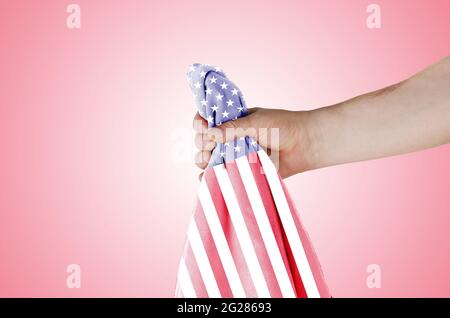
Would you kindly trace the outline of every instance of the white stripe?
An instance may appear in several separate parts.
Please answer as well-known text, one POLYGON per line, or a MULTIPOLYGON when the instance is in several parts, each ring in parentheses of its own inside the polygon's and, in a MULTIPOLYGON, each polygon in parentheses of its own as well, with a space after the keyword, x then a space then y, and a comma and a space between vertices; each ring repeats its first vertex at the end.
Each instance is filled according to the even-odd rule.
POLYGON ((218 286, 207 255, 196 224, 195 219, 192 219, 189 226, 187 236, 193 252, 198 267, 207 291, 209 298, 220 298, 221 296, 218 286))
POLYGON ((177 280, 175 292, 175 296, 173 297, 177 298, 181 298, 181 292, 179 284, 178 279, 177 280))
POLYGON ((268 217, 256 183, 247 158, 245 155, 235 160, 251 205, 267 251, 283 296, 286 297, 292 298, 296 297, 293 287, 290 280, 277 243, 268 217))
POLYGON ((269 291, 253 245, 241 211, 227 172, 224 165, 222 164, 214 167, 215 173, 225 201, 234 227, 245 259, 248 266, 251 277, 255 286, 256 291, 259 297, 269 298, 271 296, 269 291))
POLYGON ((207 186, 205 178, 203 178, 200 184, 198 196, 201 204, 217 249, 220 258, 229 283, 234 298, 245 298, 246 296, 245 292, 230 250, 213 202, 207 186))
POLYGON ((266 153, 261 149, 258 154, 268 181, 277 208, 282 222, 283 227, 287 237, 303 283, 306 293, 309 298, 321 298, 304 249, 296 227, 287 201, 275 167, 266 153))
POLYGON ((182 257, 179 265, 178 278, 178 283, 184 297, 187 298, 197 298, 197 296, 194 288, 187 268, 183 257, 182 257))

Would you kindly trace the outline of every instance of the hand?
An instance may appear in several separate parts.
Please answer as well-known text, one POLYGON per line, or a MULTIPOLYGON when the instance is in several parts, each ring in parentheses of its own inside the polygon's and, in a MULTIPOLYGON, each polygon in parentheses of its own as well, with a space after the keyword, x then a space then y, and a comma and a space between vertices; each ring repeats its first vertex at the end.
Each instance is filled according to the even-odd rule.
POLYGON ((196 155, 195 159, 197 166, 202 169, 206 168, 211 157, 211 152, 216 145, 216 142, 224 143, 237 138, 248 136, 253 137, 271 156, 278 155, 278 166, 280 175, 285 178, 308 169, 310 164, 309 162, 310 158, 309 153, 312 145, 311 136, 308 132, 308 112, 296 112, 283 110, 256 108, 251 108, 247 116, 233 121, 229 121, 218 127, 214 128, 208 130, 206 121, 197 114, 194 119, 194 128, 197 133, 195 137, 195 143, 199 151, 196 155), (271 134, 277 133, 273 129, 278 129, 278 139, 275 134, 273 140, 271 134))
POLYGON ((338 104, 309 111, 292 111, 256 108, 251 109, 246 117, 227 122, 216 128, 208 130, 206 122, 197 114, 194 121, 197 133, 195 140, 200 151, 196 157, 196 164, 203 169, 207 166, 216 142, 225 142, 245 136, 253 137, 273 157, 274 152, 278 153, 280 175, 284 178, 303 171, 345 163, 374 159, 416 151, 445 144, 450 142, 450 56, 408 79, 397 84, 353 98, 338 104), (272 128, 279 128, 279 138, 271 139, 272 128))

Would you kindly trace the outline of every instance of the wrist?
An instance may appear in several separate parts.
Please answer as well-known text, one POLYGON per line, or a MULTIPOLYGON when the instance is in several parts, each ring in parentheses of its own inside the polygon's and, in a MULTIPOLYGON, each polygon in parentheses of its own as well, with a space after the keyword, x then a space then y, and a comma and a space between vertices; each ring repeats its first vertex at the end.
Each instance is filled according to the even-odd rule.
POLYGON ((330 122, 333 116, 331 113, 333 109, 332 107, 325 107, 312 110, 300 112, 299 129, 300 133, 299 136, 301 144, 305 145, 303 151, 304 162, 300 172, 317 169, 326 166, 326 157, 325 153, 327 141, 327 135, 326 128, 330 126, 330 122))
POLYGON ((297 141, 299 156, 302 160, 297 160, 298 164, 295 168, 295 173, 299 173, 318 168, 320 155, 319 152, 321 141, 320 117, 323 116, 316 110, 311 110, 307 111, 296 111, 297 137, 297 141))

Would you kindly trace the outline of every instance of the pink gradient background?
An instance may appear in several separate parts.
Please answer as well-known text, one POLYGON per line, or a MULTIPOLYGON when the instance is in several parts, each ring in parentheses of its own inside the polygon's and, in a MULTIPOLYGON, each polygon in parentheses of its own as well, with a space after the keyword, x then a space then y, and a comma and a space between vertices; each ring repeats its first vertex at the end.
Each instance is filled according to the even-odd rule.
MULTIPOLYGON (((377 0, 382 9, 382 30, 371 30, 366 27, 366 8, 372 1, 121 1, 73 1, 82 7, 82 27, 79 31, 66 28, 66 1, 21 1, 1 1, 0 15, 0 296, 60 296, 65 297, 94 296, 161 297, 173 295, 177 266, 196 196, 198 171, 191 162, 176 163, 170 158, 174 148, 173 131, 182 128, 189 132, 195 108, 184 75, 189 64, 195 62, 216 64, 224 69, 246 94, 249 105, 299 109, 308 109, 334 103, 402 80, 450 53, 450 1, 377 0), (82 289, 66 289, 66 266, 72 263, 80 264, 82 271, 82 289)), ((450 296, 450 195, 450 145, 417 153, 307 172, 287 180, 287 185, 314 244, 333 295, 339 297, 450 296), (366 288, 366 266, 373 263, 380 264, 382 271, 382 289, 366 288)))

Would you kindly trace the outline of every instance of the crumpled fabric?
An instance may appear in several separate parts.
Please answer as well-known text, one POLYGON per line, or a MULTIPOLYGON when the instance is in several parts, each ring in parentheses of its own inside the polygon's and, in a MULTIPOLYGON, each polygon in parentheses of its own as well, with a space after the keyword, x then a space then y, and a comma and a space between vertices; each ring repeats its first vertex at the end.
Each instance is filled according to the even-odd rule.
MULTIPOLYGON (((180 261, 177 279, 176 297, 199 297, 303 297, 314 298, 330 296, 318 259, 313 249, 309 238, 300 221, 299 215, 287 190, 275 167, 269 157, 253 138, 246 137, 222 144, 218 144, 212 153, 212 157, 200 183, 196 207, 188 228, 186 244, 180 261)), ((248 111, 241 91, 225 74, 220 68, 205 64, 193 64, 189 69, 187 76, 199 114, 208 122, 208 127, 212 128, 247 115, 248 111)))

